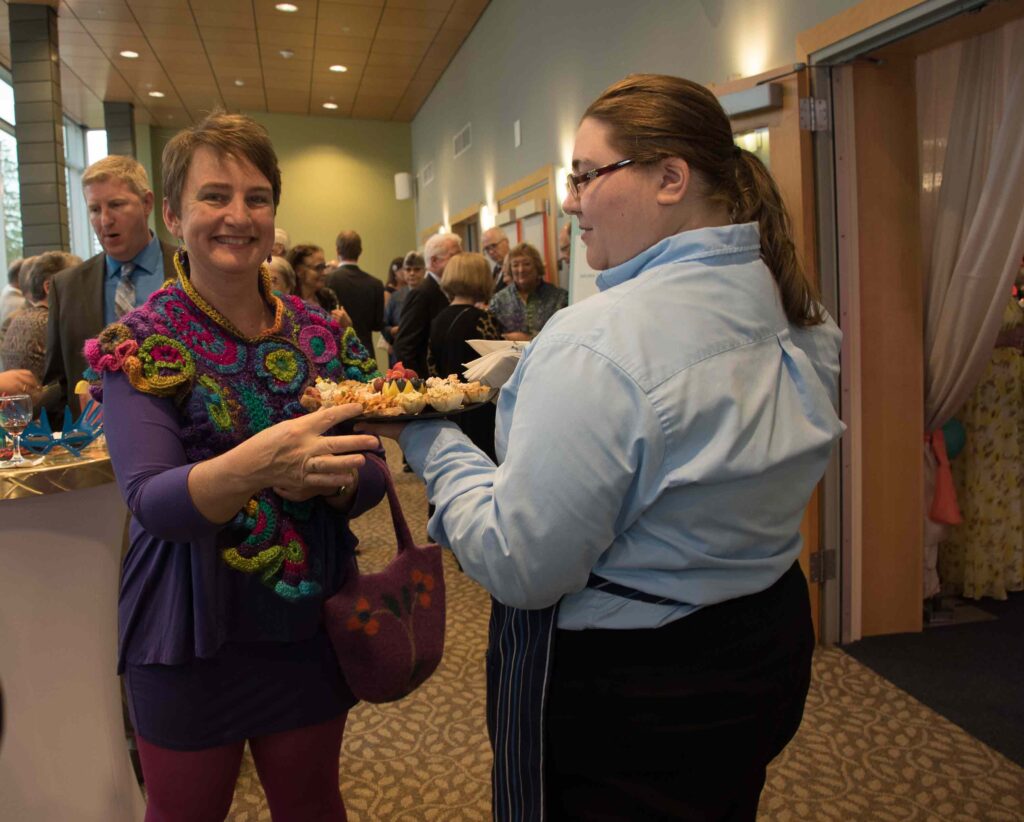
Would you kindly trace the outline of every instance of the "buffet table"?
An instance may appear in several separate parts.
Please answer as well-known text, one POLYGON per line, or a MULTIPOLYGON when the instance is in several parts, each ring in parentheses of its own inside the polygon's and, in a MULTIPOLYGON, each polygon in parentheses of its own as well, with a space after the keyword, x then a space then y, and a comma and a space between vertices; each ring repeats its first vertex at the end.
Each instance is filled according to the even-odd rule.
POLYGON ((145 804, 131 765, 125 737, 119 682, 116 670, 118 580, 127 513, 105 452, 99 447, 78 460, 58 448, 38 466, 0 471, 0 686, 3 696, 4 729, 0 744, 0 820, 114 822, 143 819, 145 804))

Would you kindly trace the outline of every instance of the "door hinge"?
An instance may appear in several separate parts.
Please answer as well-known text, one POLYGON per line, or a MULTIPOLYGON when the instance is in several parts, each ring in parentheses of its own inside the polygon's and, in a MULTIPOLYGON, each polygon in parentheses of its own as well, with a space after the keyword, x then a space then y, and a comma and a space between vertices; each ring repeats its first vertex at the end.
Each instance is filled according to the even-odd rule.
POLYGON ((812 131, 829 131, 831 126, 828 101, 822 98, 807 97, 799 99, 799 122, 801 130, 812 131))
POLYGON ((824 550, 824 549, 810 555, 809 559, 810 571, 810 582, 815 583, 821 583, 835 579, 837 574, 837 552, 833 549, 824 550))

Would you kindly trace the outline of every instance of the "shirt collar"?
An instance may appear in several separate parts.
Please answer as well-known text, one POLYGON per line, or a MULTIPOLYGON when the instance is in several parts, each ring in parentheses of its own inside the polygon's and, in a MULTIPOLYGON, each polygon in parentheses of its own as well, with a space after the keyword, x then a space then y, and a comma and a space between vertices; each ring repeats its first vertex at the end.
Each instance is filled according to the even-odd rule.
POLYGON ((698 229, 682 232, 664 239, 624 263, 597 273, 596 280, 599 290, 603 291, 630 280, 645 270, 665 263, 710 258, 741 252, 760 250, 759 228, 756 222, 698 229))
POLYGON ((147 273, 155 273, 162 254, 158 237, 150 231, 150 241, 136 256, 129 261, 118 261, 105 254, 106 268, 106 275, 109 280, 118 277, 123 262, 133 262, 137 268, 147 273))

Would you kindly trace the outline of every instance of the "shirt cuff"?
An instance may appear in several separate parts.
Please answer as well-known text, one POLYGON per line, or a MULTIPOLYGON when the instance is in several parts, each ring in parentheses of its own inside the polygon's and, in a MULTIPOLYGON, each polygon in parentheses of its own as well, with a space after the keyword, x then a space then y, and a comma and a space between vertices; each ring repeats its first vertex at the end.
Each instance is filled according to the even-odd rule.
POLYGON ((436 441, 447 431, 452 431, 461 434, 461 430, 453 422, 440 421, 421 421, 406 425, 399 439, 399 443, 407 462, 416 474, 422 478, 431 452, 436 441))

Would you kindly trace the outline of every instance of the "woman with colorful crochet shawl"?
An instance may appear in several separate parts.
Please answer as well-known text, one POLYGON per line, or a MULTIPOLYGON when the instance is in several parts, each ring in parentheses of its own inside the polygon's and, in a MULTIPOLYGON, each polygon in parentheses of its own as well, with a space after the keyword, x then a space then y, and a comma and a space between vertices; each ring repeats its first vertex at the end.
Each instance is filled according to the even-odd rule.
POLYGON ((356 404, 306 414, 299 399, 316 378, 372 380, 379 372, 353 332, 297 297, 273 295, 267 266, 281 186, 276 157, 265 129, 246 117, 216 113, 172 138, 163 152, 164 221, 183 244, 175 257, 176 278, 85 345, 97 393, 103 399, 108 444, 120 487, 132 514, 129 551, 124 559, 119 606, 119 659, 147 788, 147 820, 221 820, 228 813, 246 739, 254 757, 274 819, 346 819, 336 776, 345 717, 355 700, 345 683, 322 625, 321 606, 352 570, 355 541, 347 520, 377 504, 383 496, 383 475, 360 452, 378 449, 375 437, 330 435, 335 427, 361 411, 356 404))

